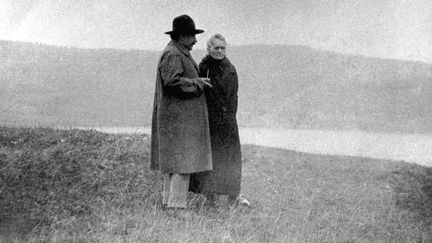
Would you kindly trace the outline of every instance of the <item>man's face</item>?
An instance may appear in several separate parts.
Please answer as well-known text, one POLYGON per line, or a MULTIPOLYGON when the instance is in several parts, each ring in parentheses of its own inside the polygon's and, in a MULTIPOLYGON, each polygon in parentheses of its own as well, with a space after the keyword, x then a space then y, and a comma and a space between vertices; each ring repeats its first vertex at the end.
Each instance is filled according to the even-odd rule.
POLYGON ((223 41, 218 39, 214 39, 213 41, 213 45, 209 47, 208 51, 211 57, 212 57, 215 59, 220 60, 224 58, 226 54, 226 43, 223 41))
POLYGON ((197 40, 194 34, 190 35, 184 35, 180 36, 179 40, 179 44, 185 47, 190 51, 197 42, 197 40))

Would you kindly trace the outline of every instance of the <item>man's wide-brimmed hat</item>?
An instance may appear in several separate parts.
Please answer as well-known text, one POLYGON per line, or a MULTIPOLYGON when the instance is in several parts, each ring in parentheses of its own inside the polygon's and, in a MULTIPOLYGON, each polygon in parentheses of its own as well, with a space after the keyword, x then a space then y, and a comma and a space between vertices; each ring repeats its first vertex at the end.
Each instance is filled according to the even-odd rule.
POLYGON ((164 33, 166 34, 170 34, 174 33, 181 34, 199 34, 204 32, 204 30, 197 29, 195 28, 195 24, 192 18, 187 15, 182 15, 175 18, 174 19, 172 23, 172 30, 164 33))

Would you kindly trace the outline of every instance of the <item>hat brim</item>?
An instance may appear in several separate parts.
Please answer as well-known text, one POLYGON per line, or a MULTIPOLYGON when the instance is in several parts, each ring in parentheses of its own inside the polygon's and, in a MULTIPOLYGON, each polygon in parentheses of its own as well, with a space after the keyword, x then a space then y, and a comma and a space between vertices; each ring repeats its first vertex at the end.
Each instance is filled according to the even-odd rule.
POLYGON ((179 31, 169 31, 164 33, 166 34, 170 34, 174 33, 183 34, 200 34, 204 32, 205 31, 200 29, 196 29, 194 30, 185 32, 179 31))

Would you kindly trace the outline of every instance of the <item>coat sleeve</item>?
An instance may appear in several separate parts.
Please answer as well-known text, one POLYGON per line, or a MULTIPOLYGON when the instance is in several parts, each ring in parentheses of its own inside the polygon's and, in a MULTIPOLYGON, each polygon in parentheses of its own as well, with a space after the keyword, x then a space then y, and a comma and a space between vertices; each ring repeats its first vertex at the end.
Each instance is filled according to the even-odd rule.
POLYGON ((196 79, 192 78, 188 78, 184 77, 184 69, 182 63, 181 57, 173 53, 168 52, 163 55, 160 62, 159 70, 161 75, 163 87, 171 94, 180 98, 190 98, 198 96, 203 92, 203 86, 196 79))
POLYGON ((199 77, 206 77, 206 69, 205 64, 204 66, 201 62, 198 67, 199 72, 198 73, 199 77))
POLYGON ((231 76, 232 81, 231 83, 232 87, 231 91, 229 95, 229 99, 230 105, 232 109, 234 114, 238 113, 237 112, 238 106, 238 78, 236 70, 234 66, 232 66, 232 70, 231 70, 229 75, 231 76))

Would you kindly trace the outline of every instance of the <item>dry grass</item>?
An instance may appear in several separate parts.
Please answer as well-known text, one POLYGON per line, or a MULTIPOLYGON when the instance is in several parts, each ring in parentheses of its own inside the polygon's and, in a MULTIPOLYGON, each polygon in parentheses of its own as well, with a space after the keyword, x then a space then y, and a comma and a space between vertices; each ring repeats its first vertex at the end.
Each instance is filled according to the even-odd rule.
POLYGON ((252 201, 253 207, 232 209, 224 205, 223 199, 216 207, 207 207, 199 195, 191 196, 190 206, 185 215, 176 215, 162 209, 160 203, 161 179, 159 175, 145 169, 148 158, 149 137, 144 135, 110 135, 92 131, 39 129, 24 129, 0 127, 0 241, 59 242, 378 242, 432 242, 432 169, 405 163, 349 157, 321 156, 276 149, 243 145, 244 168, 243 173, 243 194, 252 201))

